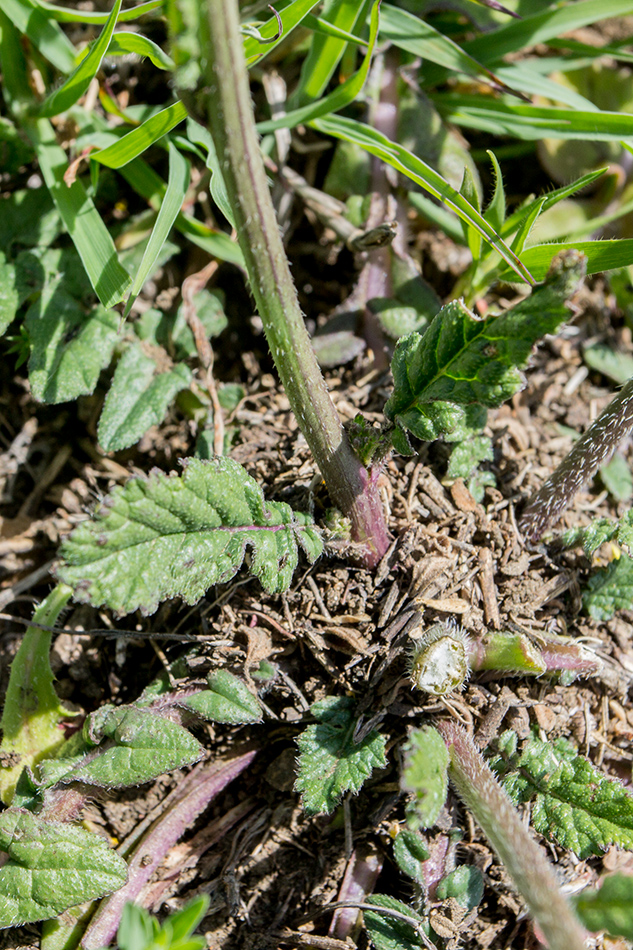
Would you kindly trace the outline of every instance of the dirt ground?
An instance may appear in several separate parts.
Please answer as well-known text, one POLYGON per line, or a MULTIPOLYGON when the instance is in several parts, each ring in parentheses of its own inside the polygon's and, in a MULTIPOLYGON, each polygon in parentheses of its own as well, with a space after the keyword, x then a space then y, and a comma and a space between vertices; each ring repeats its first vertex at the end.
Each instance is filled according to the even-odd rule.
MULTIPOLYGON (((132 702, 166 663, 185 653, 192 680, 223 666, 248 680, 263 658, 275 662, 283 676, 264 697, 269 713, 264 723, 250 727, 206 726, 195 731, 214 756, 252 739, 260 749, 252 766, 221 795, 172 852, 145 894, 147 907, 162 914, 203 890, 212 901, 202 927, 211 948, 252 950, 299 945, 292 932, 325 937, 333 919, 324 906, 347 895, 342 885, 351 851, 375 870, 375 891, 412 901, 411 883, 401 876, 392 858, 391 838, 405 811, 398 781, 398 748, 411 727, 455 714, 475 729, 514 729, 524 738, 535 725, 549 739, 566 736, 607 773, 630 784, 633 713, 627 703, 633 656, 630 633, 633 617, 626 612, 600 625, 583 613, 580 595, 592 566, 579 550, 558 552, 550 543, 527 547, 516 527, 515 513, 573 444, 561 426, 580 431, 609 402, 609 382, 583 364, 582 345, 597 338, 631 354, 631 334, 601 278, 594 280, 577 295, 575 316, 559 336, 545 340, 533 356, 526 389, 489 417, 488 431, 494 439, 496 484, 478 505, 462 483, 443 485, 448 451, 442 443, 420 446, 416 458, 390 460, 382 483, 393 543, 376 574, 366 572, 331 550, 312 567, 303 563, 288 594, 272 598, 246 577, 212 591, 192 610, 169 601, 153 617, 115 620, 105 612, 77 605, 67 610, 52 652, 60 696, 88 712, 105 702, 132 702), (411 608, 413 597, 426 623, 452 616, 474 635, 490 626, 538 637, 543 630, 582 638, 604 661, 601 675, 565 687, 548 678, 499 678, 498 674, 475 674, 449 710, 408 688, 397 688, 407 661, 397 639, 398 622, 411 608), (311 703, 331 694, 355 696, 389 739, 388 768, 374 773, 360 794, 330 817, 306 818, 293 789, 295 740, 311 703), (230 809, 236 809, 232 829, 217 842, 213 830, 230 809)), ((115 485, 153 465, 170 471, 195 448, 195 432, 175 414, 128 452, 103 457, 96 446, 95 426, 104 392, 58 408, 37 405, 9 357, 3 359, 0 400, 2 514, 0 544, 0 663, 4 690, 11 660, 33 606, 51 587, 49 572, 60 539, 115 485)), ((219 378, 244 384, 247 396, 225 422, 237 429, 231 455, 263 484, 266 495, 322 517, 327 500, 304 439, 276 382, 255 320, 244 350, 234 349, 240 332, 235 314, 216 355, 219 378)), ((450 945, 489 950, 538 947, 520 900, 472 819, 451 794, 434 836, 453 830, 450 859, 480 867, 487 887, 479 910, 465 922, 455 919, 448 902, 433 909, 436 928, 450 945)), ((151 785, 92 802, 85 817, 120 843, 150 811, 156 813, 180 777, 173 774, 151 785)), ((378 421, 391 381, 367 354, 327 377, 340 415, 349 422, 359 410, 378 421)), ((548 845, 562 883, 570 891, 596 879, 603 869, 628 866, 632 857, 614 850, 584 862, 548 845)), ((587 524, 594 516, 619 513, 598 479, 579 494, 563 525, 587 524)), ((346 292, 327 275, 312 273, 315 313, 346 292)), ((38 925, 1 932, 0 947, 38 946, 38 925)), ((448 280, 442 241, 428 242, 431 267, 448 280)), ((238 285, 236 313, 248 321, 248 297, 238 285)), ((217 285, 237 284, 236 272, 227 267, 218 271, 217 285)), ((322 269, 323 248, 315 244, 314 269, 322 269)), ((301 944, 339 948, 332 930, 330 942, 301 944)))

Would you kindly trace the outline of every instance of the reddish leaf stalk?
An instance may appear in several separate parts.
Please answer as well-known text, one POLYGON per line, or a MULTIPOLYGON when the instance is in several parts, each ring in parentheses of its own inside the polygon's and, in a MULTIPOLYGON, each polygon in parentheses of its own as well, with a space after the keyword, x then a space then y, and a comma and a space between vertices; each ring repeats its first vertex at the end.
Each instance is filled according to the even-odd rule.
POLYGON ((205 38, 208 122, 218 155, 222 157, 223 176, 234 214, 239 244, 245 260, 251 288, 275 364, 298 422, 324 478, 333 501, 351 521, 353 539, 363 545, 363 559, 367 566, 374 567, 387 550, 389 539, 376 481, 364 467, 351 448, 319 368, 303 319, 278 228, 256 132, 236 0, 206 0, 207 21, 201 26, 208 34, 205 38))
POLYGON ((585 945, 583 929, 560 890, 550 865, 542 850, 530 835, 517 812, 465 730, 452 723, 444 722, 437 725, 449 749, 451 759, 449 777, 463 800, 470 810, 505 867, 547 940, 549 950, 584 950, 585 945))
POLYGON ((519 526, 528 539, 537 541, 549 525, 567 508, 574 496, 602 465, 606 463, 620 443, 633 428, 633 380, 631 378, 575 444, 567 456, 530 501, 519 520, 519 526))

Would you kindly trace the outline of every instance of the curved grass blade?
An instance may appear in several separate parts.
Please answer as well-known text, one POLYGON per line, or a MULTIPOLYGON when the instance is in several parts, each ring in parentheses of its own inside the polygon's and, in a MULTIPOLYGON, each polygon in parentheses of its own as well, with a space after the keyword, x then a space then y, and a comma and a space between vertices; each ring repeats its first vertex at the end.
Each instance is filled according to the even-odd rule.
POLYGON ((181 102, 175 102, 139 126, 108 147, 92 153, 90 160, 111 168, 121 168, 138 156, 187 118, 187 110, 181 102))
POLYGON ((67 230, 80 256, 93 288, 105 308, 109 309, 122 300, 130 283, 130 277, 119 261, 112 238, 92 200, 87 194, 82 183, 78 179, 69 187, 62 179, 68 164, 66 154, 58 144, 52 125, 46 118, 24 122, 24 128, 36 151, 44 179, 67 230))
POLYGON ((249 68, 269 54, 282 40, 286 40, 290 32, 301 23, 312 8, 316 5, 314 0, 293 0, 279 15, 281 20, 282 28, 280 33, 277 17, 272 17, 258 29, 260 34, 264 39, 271 39, 277 37, 274 41, 263 44, 253 37, 246 37, 244 41, 244 51, 246 63, 249 68))
POLYGON ((123 0, 115 0, 114 6, 101 34, 88 53, 63 84, 44 100, 38 111, 42 117, 52 117, 66 111, 84 95, 97 72, 106 53, 115 27, 121 6, 123 0))
POLYGON ((111 145, 90 155, 91 160, 115 169, 121 168, 140 155, 148 148, 154 144, 186 118, 188 113, 182 102, 178 101, 152 117, 111 145))
MULTIPOLYGON (((313 37, 309 52, 303 64, 298 88, 293 97, 293 104, 299 103, 303 105, 318 99, 322 96, 347 47, 347 40, 318 34, 313 37)), ((322 17, 334 25, 346 31, 357 27, 360 31, 366 20, 368 11, 371 5, 371 0, 365 0, 361 3, 350 3, 345 0, 328 0, 322 11, 322 17)))
POLYGON ((75 67, 76 63, 77 52, 59 26, 53 21, 49 20, 44 10, 32 0, 2 0, 2 11, 15 27, 26 36, 48 61, 63 73, 71 73, 75 67))
POLYGON ((189 182, 189 164, 174 145, 169 142, 169 174, 167 188, 159 210, 157 219, 131 289, 123 317, 128 315, 137 296, 146 281, 154 271, 161 250, 181 209, 189 182))
POLYGON ((365 40, 331 23, 323 18, 308 14, 303 21, 303 25, 314 32, 333 37, 358 46, 366 46, 365 40))
POLYGON ((536 282, 528 269, 484 218, 470 204, 464 197, 429 166, 406 149, 370 127, 354 120, 338 116, 330 116, 310 122, 313 127, 324 133, 359 145, 364 149, 387 163, 447 205, 464 221, 478 231, 487 243, 494 248, 521 279, 531 284, 536 282))
POLYGON ((592 141, 618 141, 623 138, 633 138, 633 114, 603 111, 585 111, 569 108, 551 108, 494 101, 488 96, 470 96, 466 99, 462 94, 443 93, 432 95, 433 102, 444 119, 455 124, 504 136, 511 135, 523 140, 548 138, 565 139, 580 139, 592 141))
POLYGON ((556 38, 563 34, 581 27, 594 24, 604 19, 633 13, 633 3, 629 0, 581 0, 542 13, 526 16, 519 22, 506 24, 493 32, 490 32, 464 44, 464 50, 481 62, 488 64, 497 60, 508 53, 556 38))
POLYGON ((359 70, 334 91, 318 100, 307 105, 291 111, 279 119, 258 123, 256 127, 260 134, 271 132, 279 128, 292 128, 299 124, 339 110, 354 101, 362 89, 367 77, 378 33, 379 17, 379 3, 376 3, 372 10, 370 32, 367 51, 359 70))
MULTIPOLYGON (((107 13, 89 12, 72 8, 62 7, 47 3, 45 5, 37 3, 49 19, 60 22, 68 22, 101 25, 106 23, 109 15, 107 13)), ((165 0, 148 0, 135 7, 121 12, 118 19, 119 23, 132 21, 162 7, 165 0)))
POLYGON ((526 217, 531 214, 534 208, 542 203, 541 213, 546 211, 565 198, 570 196, 584 188, 595 181, 607 172, 609 168, 605 167, 588 173, 572 182, 545 195, 532 200, 509 216, 505 221, 500 231, 501 236, 505 238, 512 234, 526 217))
POLYGON ((170 71, 176 68, 173 60, 155 43, 144 35, 127 31, 118 31, 112 37, 107 52, 107 56, 117 56, 131 53, 150 59, 155 67, 170 71))

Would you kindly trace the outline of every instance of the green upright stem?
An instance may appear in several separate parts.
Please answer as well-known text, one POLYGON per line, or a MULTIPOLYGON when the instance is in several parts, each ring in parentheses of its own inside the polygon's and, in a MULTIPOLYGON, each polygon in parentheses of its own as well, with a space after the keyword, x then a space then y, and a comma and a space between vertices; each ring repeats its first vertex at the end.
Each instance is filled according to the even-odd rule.
POLYGON ((374 566, 388 548, 388 535, 376 483, 378 474, 371 475, 352 451, 318 365, 302 316, 276 219, 256 132, 236 0, 207 0, 208 36, 202 38, 205 43, 208 121, 218 156, 222 163, 223 176, 235 219, 238 239, 245 261, 252 291, 274 361, 298 422, 324 478, 333 501, 351 521, 353 539, 364 545, 364 560, 368 566, 374 566))
POLYGON ((547 941, 550 950, 584 950, 585 944, 583 928, 561 892, 550 865, 542 850, 530 835, 507 795, 501 787, 465 730, 452 723, 444 722, 437 726, 449 749, 450 757, 449 778, 481 827, 526 903, 531 914, 538 923, 547 941))

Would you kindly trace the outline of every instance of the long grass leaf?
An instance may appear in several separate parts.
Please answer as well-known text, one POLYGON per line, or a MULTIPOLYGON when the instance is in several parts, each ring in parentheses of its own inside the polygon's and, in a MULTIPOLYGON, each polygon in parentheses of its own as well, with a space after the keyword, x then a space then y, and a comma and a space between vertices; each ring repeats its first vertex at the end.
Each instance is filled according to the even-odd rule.
POLYGON ((69 164, 64 150, 58 145, 54 130, 47 119, 26 120, 23 126, 36 151, 43 177, 69 234, 78 252, 93 287, 103 306, 109 309, 122 299, 130 282, 130 277, 120 263, 112 239, 106 226, 81 182, 77 180, 69 188, 62 178, 69 164))
POLYGON ((512 234, 526 217, 531 214, 534 208, 539 206, 542 213, 548 210, 559 202, 588 186, 604 175, 608 169, 604 167, 590 172, 574 181, 543 196, 533 199, 525 205, 519 208, 505 220, 500 232, 504 238, 512 234))
POLYGON ((633 13, 633 2, 629 0, 579 0, 561 7, 556 7, 545 12, 523 17, 521 21, 506 24, 494 31, 490 32, 464 44, 464 50, 482 63, 489 64, 496 61, 506 54, 553 39, 564 33, 594 24, 604 19, 633 13))
POLYGON ((304 18, 315 5, 315 0, 294 0, 278 14, 281 20, 281 31, 276 17, 272 17, 258 29, 260 34, 264 39, 273 40, 264 44, 253 37, 246 37, 244 41, 244 50, 246 62, 249 68, 269 54, 281 42, 286 40, 291 31, 301 23, 304 18))
MULTIPOLYGON (((49 19, 61 22, 75 22, 96 25, 102 25, 106 23, 108 18, 108 13, 89 12, 47 3, 36 3, 49 19)), ((118 22, 129 22, 160 8, 164 6, 164 0, 149 0, 135 7, 121 12, 119 16, 118 22)))
POLYGON ((179 100, 152 117, 108 147, 93 153, 90 159, 111 168, 120 168, 140 155, 186 118, 187 114, 186 108, 179 100))
POLYGON ((539 281, 544 279, 552 259, 559 252, 566 249, 576 249, 587 256, 587 274, 594 274, 627 266, 633 264, 633 239, 621 239, 619 240, 560 242, 537 245, 526 248, 521 255, 521 259, 539 281))
POLYGON ((489 70, 467 53, 456 43, 420 18, 402 9, 383 3, 381 9, 380 36, 398 47, 424 59, 452 70, 476 76, 484 74, 488 77, 492 76, 489 70))
POLYGON ((76 50, 56 22, 48 20, 47 13, 31 0, 2 0, 2 11, 17 29, 27 37, 47 60, 63 73, 70 73, 76 67, 76 50))
POLYGON ((314 32, 333 37, 358 46, 366 46, 365 40, 331 23, 323 18, 308 14, 303 21, 303 25, 314 32))
POLYGON ((511 250, 498 234, 470 204, 466 199, 432 168, 406 149, 370 127, 354 120, 338 116, 331 116, 311 122, 313 127, 324 133, 354 143, 387 163, 445 204, 463 220, 477 230, 488 244, 496 249, 512 269, 526 282, 535 283, 527 268, 511 250))
POLYGON ((156 222, 152 231, 139 268, 132 285, 124 316, 128 314, 138 294, 146 281, 152 274, 161 250, 181 209, 189 181, 189 165, 187 161, 173 144, 169 142, 169 174, 166 192, 160 206, 156 222))
POLYGON ((353 101, 359 94, 362 89, 368 74, 377 37, 379 20, 379 3, 376 3, 372 10, 370 32, 367 51, 359 70, 334 91, 318 100, 307 105, 291 111, 279 119, 258 123, 257 128, 262 135, 280 128, 291 128, 297 125, 339 110, 353 101))
MULTIPOLYGON (((309 52, 302 66, 299 86, 293 97, 293 103, 303 105, 320 98, 328 84, 347 47, 347 41, 321 34, 314 34, 309 52)), ((321 17, 346 31, 351 31, 356 27, 360 31, 365 22, 372 0, 364 0, 358 3, 351 3, 346 0, 328 0, 321 12, 321 17)))
POLYGON ((455 124, 488 132, 498 135, 512 135, 523 140, 548 138, 567 139, 580 139, 592 141, 618 141, 623 138, 633 138, 633 114, 603 111, 582 111, 564 108, 550 108, 494 101, 488 96, 465 96, 457 94, 447 93, 433 95, 432 99, 444 119, 455 124))
POLYGON ((52 117, 66 111, 84 95, 97 72, 106 53, 115 27, 121 6, 123 0, 116 0, 111 13, 99 37, 90 49, 88 53, 63 84, 44 100, 38 111, 42 117, 52 117))
POLYGON ((175 65, 172 59, 158 45, 142 34, 125 31, 118 31, 112 37, 107 52, 108 56, 124 55, 131 53, 148 58, 158 69, 173 70, 175 65))

